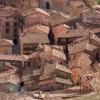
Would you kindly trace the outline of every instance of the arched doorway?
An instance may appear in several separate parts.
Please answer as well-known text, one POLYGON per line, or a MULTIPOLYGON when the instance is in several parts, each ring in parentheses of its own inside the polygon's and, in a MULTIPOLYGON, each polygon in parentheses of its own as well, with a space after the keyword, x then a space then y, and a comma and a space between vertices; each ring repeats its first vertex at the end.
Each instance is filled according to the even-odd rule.
POLYGON ((45 3, 45 8, 48 9, 50 9, 50 3, 48 2, 45 3))

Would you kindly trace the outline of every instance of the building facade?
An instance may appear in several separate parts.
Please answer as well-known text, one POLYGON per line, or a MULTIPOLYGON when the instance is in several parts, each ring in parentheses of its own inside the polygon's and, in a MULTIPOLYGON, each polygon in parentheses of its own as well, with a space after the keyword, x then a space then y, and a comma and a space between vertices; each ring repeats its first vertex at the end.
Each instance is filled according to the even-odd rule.
POLYGON ((30 6, 34 7, 38 7, 38 3, 37 0, 0 0, 0 4, 6 6, 18 7, 25 6, 32 7, 30 6))
POLYGON ((8 7, 1 8, 0 13, 0 34, 1 32, 0 36, 1 40, 2 38, 5 39, 11 40, 15 43, 13 44, 18 44, 19 35, 20 31, 19 24, 19 20, 20 14, 17 9, 10 7, 6 6, 8 7))
POLYGON ((49 10, 50 9, 54 9, 59 11, 66 12, 66 6, 69 4, 67 4, 69 0, 40 0, 39 3, 39 5, 41 8, 49 10))

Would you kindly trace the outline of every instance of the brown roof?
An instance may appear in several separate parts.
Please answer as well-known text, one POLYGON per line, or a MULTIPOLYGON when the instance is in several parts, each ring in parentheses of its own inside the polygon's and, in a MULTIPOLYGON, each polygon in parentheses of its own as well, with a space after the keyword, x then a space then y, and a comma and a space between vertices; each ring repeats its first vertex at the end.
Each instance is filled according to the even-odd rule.
POLYGON ((50 14, 44 10, 40 8, 33 8, 29 9, 26 9, 28 10, 22 9, 21 12, 23 16, 28 16, 33 14, 40 13, 47 16, 50 16, 50 14))
POLYGON ((3 61, 24 61, 28 59, 28 56, 24 55, 20 56, 22 55, 9 54, 1 54, 0 56, 0 60, 3 61))
POLYGON ((7 6, 0 8, 0 16, 4 17, 3 16, 5 17, 10 16, 14 15, 12 14, 17 11, 18 13, 18 9, 17 8, 9 7, 11 6, 7 6))
POLYGON ((60 24, 62 25, 55 26, 53 29, 53 32, 56 37, 65 37, 65 36, 69 31, 69 29, 70 27, 64 24, 60 24))
POLYGON ((66 22, 72 19, 71 18, 68 14, 67 14, 53 10, 49 10, 51 11, 49 12, 51 17, 52 23, 54 25, 58 25, 66 22))
POLYGON ((34 25, 30 27, 25 27, 23 31, 23 33, 25 33, 29 32, 30 33, 36 31, 43 33, 47 33, 48 35, 49 31, 49 27, 48 26, 40 25, 34 25))
POLYGON ((66 34, 66 37, 79 37, 88 36, 89 35, 89 31, 85 29, 80 28, 78 29, 74 29, 70 30, 70 32, 66 34))
MULTIPOLYGON (((41 54, 43 58, 47 58, 52 56, 56 57, 60 59, 66 60, 66 55, 65 57, 64 51, 58 48, 55 47, 57 46, 54 47, 46 45, 44 45, 44 50, 41 54)), ((58 47, 59 47, 59 46, 58 45, 58 47)))
POLYGON ((71 44, 68 46, 69 54, 73 54, 77 53, 82 52, 86 49, 86 46, 88 42, 88 40, 85 41, 76 43, 71 44))
POLYGON ((2 39, 0 41, 0 46, 9 46, 12 45, 10 46, 14 45, 12 40, 2 39))

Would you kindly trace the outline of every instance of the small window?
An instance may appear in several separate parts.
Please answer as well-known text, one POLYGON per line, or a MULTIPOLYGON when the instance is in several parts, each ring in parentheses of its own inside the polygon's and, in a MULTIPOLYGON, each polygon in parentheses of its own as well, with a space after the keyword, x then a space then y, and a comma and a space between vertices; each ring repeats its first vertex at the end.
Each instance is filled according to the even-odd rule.
POLYGON ((21 82, 20 85, 22 88, 24 86, 24 82, 21 82))
POLYGON ((28 62, 28 66, 30 66, 30 62, 28 62))
POLYGON ((14 34, 14 37, 18 37, 18 34, 14 34))
POLYGON ((3 4, 1 0, 0 3, 1 6, 3 4))
POLYGON ((10 33, 10 29, 8 28, 6 28, 6 33, 10 33))
POLYGON ((18 17, 15 17, 15 21, 17 18, 18 17))
POLYGON ((61 60, 60 64, 63 65, 63 62, 61 60))
POLYGON ((48 63, 53 64, 54 62, 51 58, 48 63))
POLYGON ((14 22, 14 27, 17 27, 17 22, 14 22))
POLYGON ((96 60, 99 64, 100 62, 100 54, 98 53, 96 53, 96 60))
POLYGON ((14 33, 18 33, 18 29, 16 28, 14 28, 14 33))
POLYGON ((16 46, 18 44, 18 40, 16 39, 14 39, 13 42, 16 46))
POLYGON ((45 6, 46 9, 50 9, 50 4, 51 3, 47 2, 45 4, 46 8, 45 6))
POLYGON ((10 23, 8 22, 6 22, 6 27, 9 27, 10 25, 10 23))
POLYGON ((8 54, 8 50, 4 50, 5 54, 8 54))

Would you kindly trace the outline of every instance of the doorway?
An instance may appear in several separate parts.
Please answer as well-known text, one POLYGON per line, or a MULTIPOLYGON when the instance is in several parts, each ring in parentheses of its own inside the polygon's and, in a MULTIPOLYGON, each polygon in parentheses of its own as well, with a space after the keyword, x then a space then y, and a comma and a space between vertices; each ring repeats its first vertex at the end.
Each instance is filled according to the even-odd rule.
POLYGON ((16 39, 13 40, 14 45, 17 45, 18 44, 18 40, 16 39))
POLYGON ((50 3, 48 2, 45 3, 45 8, 48 9, 50 9, 50 3))

